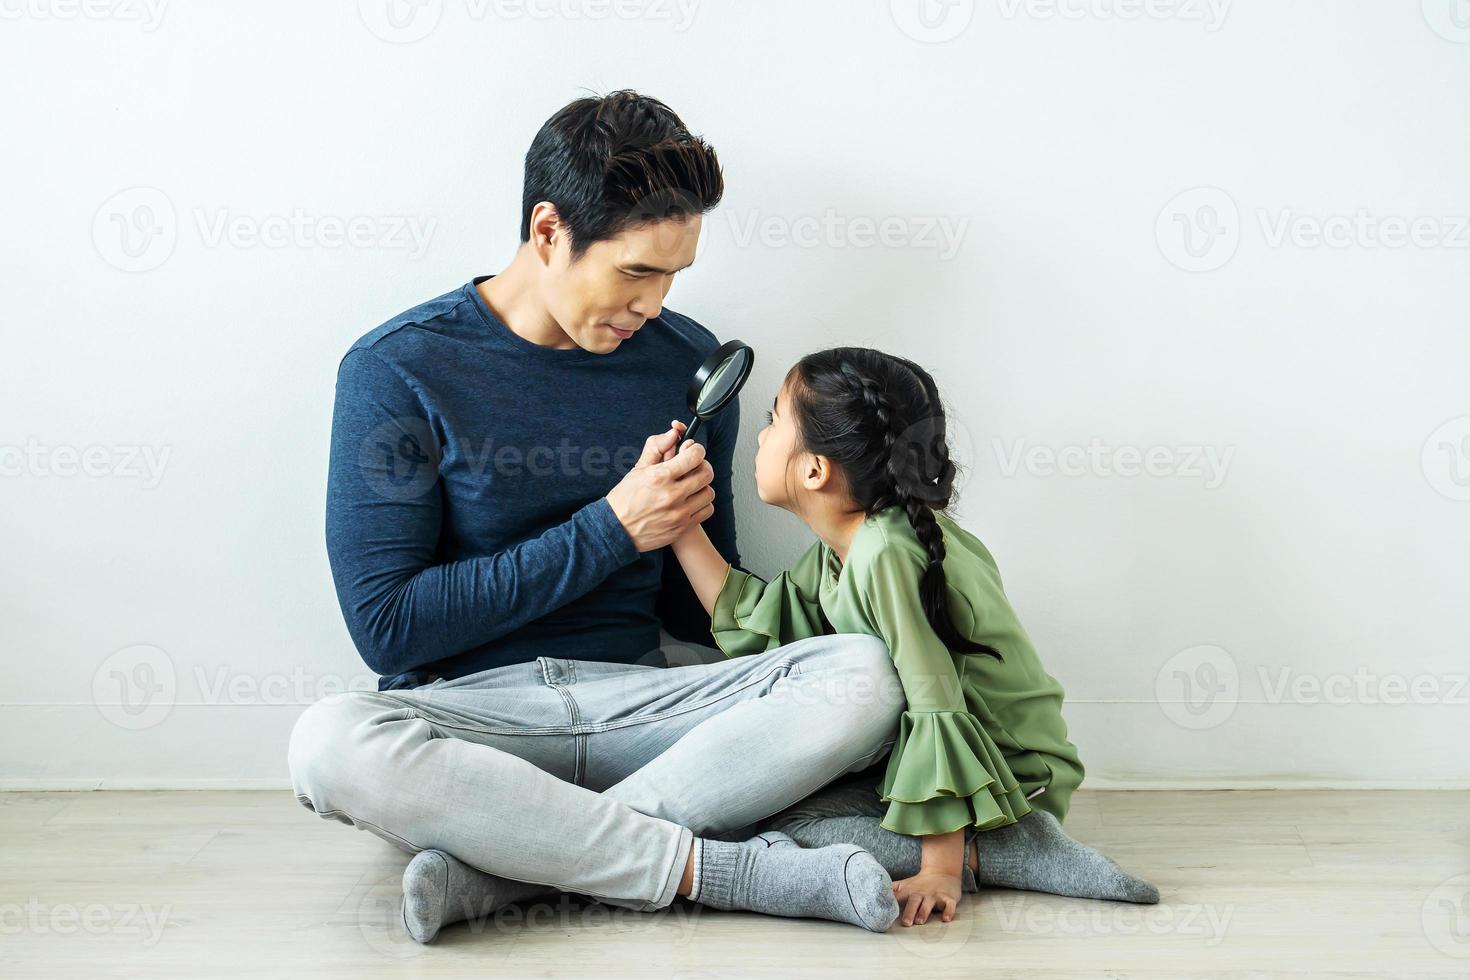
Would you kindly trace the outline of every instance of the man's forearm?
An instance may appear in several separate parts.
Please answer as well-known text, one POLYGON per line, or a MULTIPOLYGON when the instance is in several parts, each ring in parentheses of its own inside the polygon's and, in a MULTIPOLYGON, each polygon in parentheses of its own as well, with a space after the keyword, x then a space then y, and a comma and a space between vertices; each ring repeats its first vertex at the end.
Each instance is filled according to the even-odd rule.
POLYGON ((373 552, 361 544, 372 537, 349 522, 329 523, 328 542, 342 610, 355 644, 367 665, 380 674, 400 673, 449 657, 497 639, 591 591, 618 568, 637 557, 638 552, 602 498, 578 511, 572 518, 536 537, 497 554, 443 564, 428 564, 428 556, 390 541, 373 552))

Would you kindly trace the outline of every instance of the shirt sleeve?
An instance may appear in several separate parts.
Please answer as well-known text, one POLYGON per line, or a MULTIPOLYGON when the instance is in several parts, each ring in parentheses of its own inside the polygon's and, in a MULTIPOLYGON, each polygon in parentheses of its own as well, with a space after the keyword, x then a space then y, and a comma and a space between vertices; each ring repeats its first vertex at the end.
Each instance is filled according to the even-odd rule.
POLYGON ((382 675, 402 673, 490 642, 590 591, 617 569, 637 558, 639 552, 604 497, 583 506, 564 522, 495 554, 437 564, 436 547, 445 517, 435 426, 416 393, 390 365, 368 349, 353 349, 339 364, 333 416, 326 504, 326 546, 338 599, 350 634, 366 665, 382 675))
POLYGON ((831 632, 818 603, 822 543, 814 543, 793 568, 782 573, 768 583, 755 575, 731 565, 716 599, 711 619, 711 632, 720 649, 729 657, 756 654, 799 640, 831 632))
MULTIPOLYGON (((739 428, 739 397, 712 419, 708 426, 707 459, 713 471, 714 513, 702 525, 712 544, 728 564, 738 566, 740 562, 737 540, 732 482, 733 459, 739 428)), ((660 590, 656 605, 656 612, 668 633, 677 639, 712 647, 717 645, 712 633, 711 618, 705 611, 671 548, 665 548, 661 557, 663 565, 660 590)))
POLYGON ((908 703, 878 793, 890 805, 879 826, 912 837, 947 833, 967 826, 990 829, 1012 823, 1031 810, 1002 752, 968 708, 952 654, 931 627, 924 612, 918 587, 925 565, 920 557, 902 549, 885 548, 872 557, 858 583, 861 607, 876 634, 886 640, 908 703))

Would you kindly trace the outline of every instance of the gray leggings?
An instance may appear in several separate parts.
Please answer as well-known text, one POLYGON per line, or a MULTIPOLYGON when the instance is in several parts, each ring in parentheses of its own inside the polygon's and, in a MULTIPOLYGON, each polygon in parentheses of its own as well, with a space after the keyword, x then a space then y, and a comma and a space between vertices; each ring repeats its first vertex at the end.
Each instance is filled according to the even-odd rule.
MULTIPOLYGON (((856 844, 873 853, 895 882, 917 874, 921 865, 922 839, 889 831, 879 824, 888 807, 875 792, 888 761, 886 757, 867 770, 845 775, 782 811, 755 824, 756 832, 775 830, 785 833, 805 849, 846 842, 856 844)), ((962 874, 963 891, 977 891, 974 875, 966 860, 962 874)), ((966 855, 970 843, 980 831, 970 826, 965 833, 966 855)))

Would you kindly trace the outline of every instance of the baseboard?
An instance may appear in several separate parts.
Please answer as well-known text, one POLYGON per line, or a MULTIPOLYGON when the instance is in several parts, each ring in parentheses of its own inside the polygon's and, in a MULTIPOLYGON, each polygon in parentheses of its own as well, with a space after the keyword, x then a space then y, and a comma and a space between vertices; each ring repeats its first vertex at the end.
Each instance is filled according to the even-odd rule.
POLYGON ((1425 780, 1354 780, 1328 777, 1256 778, 1240 777, 1188 778, 1141 778, 1087 776, 1078 792, 1090 790, 1105 791, 1254 791, 1271 790, 1294 791, 1321 790, 1350 791, 1459 791, 1470 790, 1470 779, 1456 778, 1425 780))
MULTIPOLYGON (((1347 780, 1327 777, 1259 778, 1246 777, 1180 778, 1133 778, 1089 776, 1079 791, 1142 791, 1146 792, 1304 790, 1369 791, 1470 791, 1470 779, 1453 779, 1412 781, 1374 780, 1347 780)), ((167 779, 122 779, 0 778, 0 792, 144 791, 291 791, 290 780, 271 778, 241 779, 207 779, 189 778, 167 779)))
POLYGON ((292 787, 289 780, 277 778, 241 778, 219 779, 197 778, 162 779, 82 779, 44 778, 0 778, 0 792, 135 791, 201 791, 206 790, 227 791, 289 791, 292 787))

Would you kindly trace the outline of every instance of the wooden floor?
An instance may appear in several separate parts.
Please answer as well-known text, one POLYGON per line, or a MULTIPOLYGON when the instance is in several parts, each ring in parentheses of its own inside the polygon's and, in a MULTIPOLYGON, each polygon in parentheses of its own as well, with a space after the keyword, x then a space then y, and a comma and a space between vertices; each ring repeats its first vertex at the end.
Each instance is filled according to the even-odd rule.
POLYGON ((839 924, 709 910, 681 901, 658 913, 639 913, 570 898, 471 928, 454 926, 427 948, 412 943, 397 924, 400 873, 409 856, 374 836, 309 814, 288 792, 0 793, 0 975, 7 977, 182 977, 573 976, 663 978, 772 977, 1100 977, 1470 976, 1470 794, 1462 792, 1083 792, 1076 795, 1067 828, 1161 888, 1161 905, 1142 907, 997 890, 967 896, 954 923, 894 928, 882 936, 839 924))

